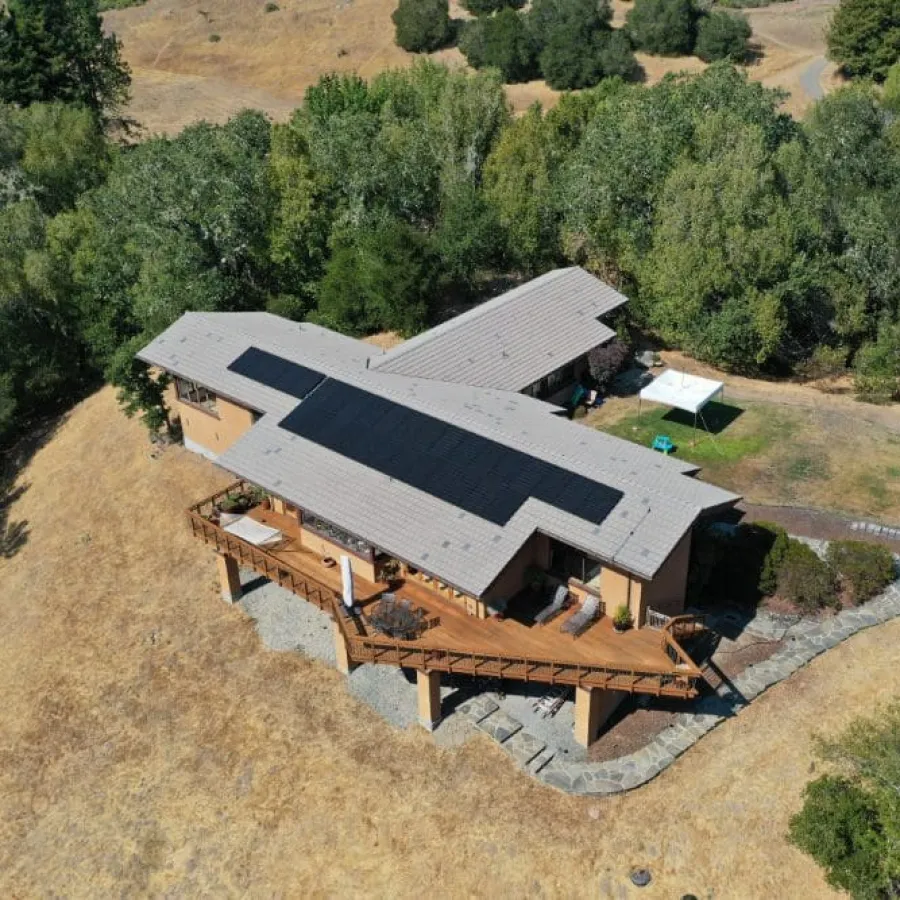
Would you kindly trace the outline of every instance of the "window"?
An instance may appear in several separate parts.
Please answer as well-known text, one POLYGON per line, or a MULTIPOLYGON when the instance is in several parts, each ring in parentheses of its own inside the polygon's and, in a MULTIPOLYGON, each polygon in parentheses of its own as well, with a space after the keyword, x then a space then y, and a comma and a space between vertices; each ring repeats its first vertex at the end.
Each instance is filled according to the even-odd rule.
POLYGON ((176 387, 178 399, 218 417, 217 400, 216 395, 204 387, 193 382, 176 377, 176 387))
POLYGON ((303 527, 325 539, 345 548, 358 555, 370 561, 374 560, 374 551, 372 546, 351 534, 304 510, 302 517, 303 527))
POLYGON ((551 540, 551 556, 550 571, 559 577, 566 579, 573 577, 585 584, 589 583, 600 574, 602 567, 601 562, 559 541, 551 540))

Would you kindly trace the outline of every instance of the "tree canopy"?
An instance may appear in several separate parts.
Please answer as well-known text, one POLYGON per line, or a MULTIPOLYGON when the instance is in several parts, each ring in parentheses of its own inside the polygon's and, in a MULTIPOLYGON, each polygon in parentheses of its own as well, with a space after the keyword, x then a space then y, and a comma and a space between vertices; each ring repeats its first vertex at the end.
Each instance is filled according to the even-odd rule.
POLYGON ((827 34, 828 54, 850 76, 871 77, 880 82, 887 78, 888 71, 900 58, 900 0, 842 0, 834 14, 827 34))
POLYGON ((127 99, 130 82, 129 70, 121 57, 120 43, 115 35, 104 35, 96 0, 9 0, 0 10, 0 102, 25 106, 39 102, 59 102, 83 105, 102 118, 114 116, 127 99))
POLYGON ((395 39, 397 44, 404 49, 413 52, 428 52, 439 49, 449 40, 451 33, 448 0, 400 0, 397 8, 391 16, 395 26, 395 39))
POLYGON ((630 38, 635 47, 653 54, 676 56, 690 54, 694 46, 697 11, 692 0, 636 0, 627 15, 626 26, 630 38))

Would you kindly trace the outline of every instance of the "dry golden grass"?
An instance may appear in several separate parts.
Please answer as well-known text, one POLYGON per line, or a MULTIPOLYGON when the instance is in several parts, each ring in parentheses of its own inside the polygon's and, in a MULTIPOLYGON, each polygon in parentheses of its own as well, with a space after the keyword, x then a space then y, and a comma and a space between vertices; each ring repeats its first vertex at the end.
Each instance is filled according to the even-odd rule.
POLYGON ((599 801, 563 796, 516 772, 504 754, 482 736, 455 750, 438 750, 424 731, 397 732, 347 694, 341 675, 303 657, 264 650, 244 613, 219 600, 210 552, 186 533, 181 509, 230 477, 177 447, 151 461, 141 426, 120 416, 109 388, 81 403, 20 476, 30 486, 10 510, 10 521, 28 520, 29 541, 12 560, 1 560, 0 749, 0 897, 177 895, 449 897, 626 897, 630 867, 648 865, 655 880, 640 896, 669 899, 687 892, 720 898, 831 897, 816 867, 783 838, 811 770, 810 733, 816 727, 833 733, 861 709, 900 691, 900 672, 895 664, 900 622, 867 631, 833 651, 713 733, 653 783, 626 796, 599 801))
MULTIPOLYGON (((128 111, 151 132, 175 133, 193 121, 222 122, 247 106, 261 109, 282 122, 301 101, 306 88, 327 72, 356 72, 367 79, 387 68, 409 65, 415 57, 395 45, 391 15, 397 0, 278 0, 279 11, 265 14, 263 0, 150 0, 146 5, 105 13, 105 25, 123 40, 125 57, 133 69, 133 99, 128 111), (218 34, 220 41, 211 43, 209 36, 218 34)), ((783 87, 793 93, 786 108, 800 115, 810 102, 799 79, 808 64, 824 53, 823 27, 837 0, 797 0, 747 12, 763 55, 747 69, 752 77, 768 85, 783 87)), ((697 58, 662 58, 638 54, 649 84, 658 82, 667 72, 700 71, 706 66, 697 58)), ((521 112, 537 101, 550 108, 560 96, 541 81, 509 86, 507 92, 515 111, 521 112)), ((465 67, 465 60, 455 47, 431 55, 451 66, 465 67)), ((614 25, 621 25, 631 4, 622 0, 614 0, 614 25)), ((464 19, 467 15, 455 0, 451 4, 451 16, 464 19)), ((822 80, 830 87, 832 70, 822 80)))

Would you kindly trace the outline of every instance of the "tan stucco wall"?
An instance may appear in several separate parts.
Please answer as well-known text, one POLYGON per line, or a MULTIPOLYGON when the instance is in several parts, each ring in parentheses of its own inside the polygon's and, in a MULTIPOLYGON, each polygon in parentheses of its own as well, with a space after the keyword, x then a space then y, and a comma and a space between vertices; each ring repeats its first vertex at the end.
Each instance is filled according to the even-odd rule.
POLYGON ((351 569, 356 576, 371 582, 376 582, 374 562, 370 562, 359 557, 339 545, 325 539, 313 532, 301 527, 300 532, 301 545, 323 558, 329 556, 338 561, 343 554, 350 559, 351 569))
POLYGON ((671 616, 682 613, 684 609, 691 547, 692 532, 689 530, 663 565, 653 580, 644 584, 642 600, 644 608, 649 607, 671 616))
POLYGON ((180 420, 183 434, 186 439, 217 456, 224 452, 252 426, 252 411, 217 396, 217 416, 178 400, 173 383, 167 390, 167 403, 171 415, 177 416, 180 420))

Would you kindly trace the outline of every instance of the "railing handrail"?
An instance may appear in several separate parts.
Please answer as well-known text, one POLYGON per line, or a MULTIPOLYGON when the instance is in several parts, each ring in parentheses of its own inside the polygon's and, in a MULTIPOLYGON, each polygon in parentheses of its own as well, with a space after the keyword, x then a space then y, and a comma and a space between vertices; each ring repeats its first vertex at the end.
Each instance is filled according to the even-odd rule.
POLYGON ((330 614, 337 624, 348 649, 348 655, 353 662, 365 662, 382 652, 393 653, 397 661, 415 654, 423 667, 431 666, 452 671, 454 663, 446 661, 455 656, 457 668, 462 660, 470 661, 474 670, 489 663, 498 665, 501 669, 516 666, 524 667, 526 681, 529 669, 549 669, 549 680, 577 683, 594 680, 599 676, 604 684, 623 679, 631 686, 654 680, 659 689, 664 689, 676 680, 687 681, 686 689, 692 689, 694 681, 702 674, 670 635, 665 634, 690 667, 689 671, 655 671, 651 668, 629 669, 599 663, 577 662, 515 654, 425 646, 412 642, 351 632, 348 626, 349 617, 337 592, 304 573, 297 573, 290 566, 266 551, 226 532, 222 527, 204 517, 198 509, 235 489, 233 485, 186 510, 195 534, 198 527, 204 539, 212 538, 217 550, 221 544, 242 563, 248 559, 251 565, 283 584, 287 580, 292 589, 302 589, 306 598, 330 614), (283 570, 289 576, 284 580, 280 574, 283 570))

